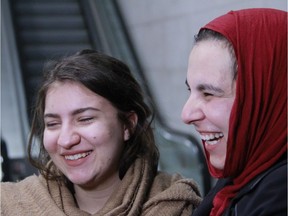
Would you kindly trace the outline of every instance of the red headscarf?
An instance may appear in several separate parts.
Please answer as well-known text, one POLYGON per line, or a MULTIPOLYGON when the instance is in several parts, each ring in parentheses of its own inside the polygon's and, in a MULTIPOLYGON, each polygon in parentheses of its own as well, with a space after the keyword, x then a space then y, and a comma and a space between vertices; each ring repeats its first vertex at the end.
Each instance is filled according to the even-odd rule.
MULTIPOLYGON (((212 21, 203 27, 220 33, 226 37, 233 45, 237 61, 238 67, 236 95, 230 118, 226 160, 224 170, 217 170, 207 161, 211 175, 218 178, 233 177, 233 185, 227 186, 217 193, 213 201, 213 208, 210 215, 221 215, 231 200, 241 188, 259 174, 271 167, 287 150, 287 12, 271 9, 244 9, 246 10, 232 11, 212 21)), ((206 151, 207 158, 209 157, 206 151)))

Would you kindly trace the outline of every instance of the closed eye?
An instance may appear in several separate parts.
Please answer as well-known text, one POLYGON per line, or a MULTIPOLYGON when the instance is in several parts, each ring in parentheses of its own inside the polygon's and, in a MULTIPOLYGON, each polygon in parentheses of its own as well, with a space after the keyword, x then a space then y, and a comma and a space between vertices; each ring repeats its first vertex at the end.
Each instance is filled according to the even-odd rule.
POLYGON ((57 122, 52 121, 54 122, 49 122, 45 123, 45 127, 48 128, 53 128, 60 124, 61 123, 57 122))
POLYGON ((214 96, 214 94, 205 92, 203 92, 203 94, 205 97, 214 96))
POLYGON ((79 121, 81 122, 88 123, 93 121, 94 119, 94 117, 87 117, 83 118, 80 118, 79 121))

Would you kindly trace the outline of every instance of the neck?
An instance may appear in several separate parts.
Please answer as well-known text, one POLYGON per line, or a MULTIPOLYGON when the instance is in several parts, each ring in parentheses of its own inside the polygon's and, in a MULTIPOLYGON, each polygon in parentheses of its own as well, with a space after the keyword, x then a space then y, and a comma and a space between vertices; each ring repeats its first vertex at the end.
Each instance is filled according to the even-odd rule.
POLYGON ((94 214, 98 212, 105 204, 113 192, 118 186, 121 181, 118 176, 117 178, 116 178, 112 181, 104 186, 99 186, 95 188, 88 188, 82 187, 79 185, 74 185, 75 193, 75 198, 80 209, 85 211, 91 214, 94 214))

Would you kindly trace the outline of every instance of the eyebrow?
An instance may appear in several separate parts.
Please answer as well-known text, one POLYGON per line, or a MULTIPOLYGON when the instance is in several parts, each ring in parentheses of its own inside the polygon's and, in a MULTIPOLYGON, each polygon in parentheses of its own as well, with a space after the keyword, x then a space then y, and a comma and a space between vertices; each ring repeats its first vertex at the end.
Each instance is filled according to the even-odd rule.
POLYGON ((210 84, 200 84, 197 86, 197 90, 199 91, 203 91, 207 90, 223 94, 224 92, 224 90, 218 87, 216 87, 210 84))
MULTIPOLYGON (((197 90, 199 91, 203 91, 208 90, 223 94, 225 92, 220 88, 216 87, 210 84, 200 84, 197 86, 197 90)), ((185 83, 188 87, 190 87, 186 78, 185 83)))
MULTIPOLYGON (((92 107, 87 107, 83 108, 77 109, 72 112, 72 115, 76 115, 84 112, 88 110, 99 111, 100 111, 99 109, 92 107)), ((52 118, 56 118, 60 116, 58 114, 50 113, 46 113, 44 116, 44 118, 50 117, 52 118)))

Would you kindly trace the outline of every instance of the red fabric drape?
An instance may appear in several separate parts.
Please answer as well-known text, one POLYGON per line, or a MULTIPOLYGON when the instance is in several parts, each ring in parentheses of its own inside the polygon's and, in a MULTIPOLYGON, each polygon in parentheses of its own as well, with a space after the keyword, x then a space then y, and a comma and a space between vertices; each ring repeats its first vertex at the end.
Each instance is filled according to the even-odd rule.
MULTIPOLYGON (((230 118, 226 160, 224 170, 217 170, 207 161, 210 172, 216 178, 233 177, 233 185, 227 186, 217 193, 213 202, 213 208, 210 215, 221 215, 231 200, 241 188, 259 174, 273 165, 287 150, 287 12, 271 9, 255 9, 232 11, 212 21, 202 28, 210 29, 219 32, 227 38, 233 45, 238 65, 238 72, 235 102, 232 109, 230 118)), ((207 151, 205 156, 209 158, 207 151)))

